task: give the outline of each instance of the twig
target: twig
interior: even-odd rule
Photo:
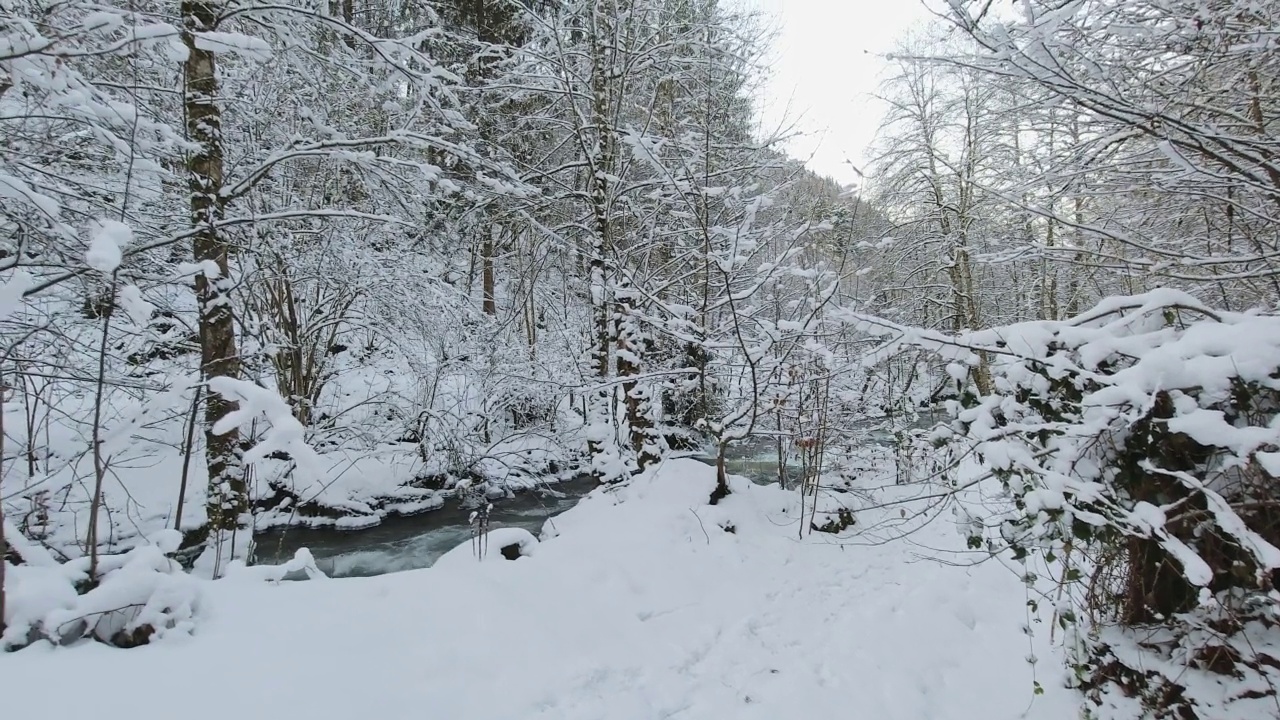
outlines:
[[[698,521],[699,525],[703,532],[706,539],[708,545],[710,545],[710,540],[709,535],[706,530],[699,515],[693,508],[689,508],[689,510],[695,517]]]

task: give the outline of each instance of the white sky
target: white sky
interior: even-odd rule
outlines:
[[[793,121],[804,136],[792,141],[788,149],[793,156],[807,160],[810,169],[846,184],[855,183],[857,176],[847,163],[863,166],[866,147],[873,139],[884,108],[870,96],[876,92],[885,65],[880,58],[910,26],[929,17],[922,0],[741,0],[745,6],[759,8],[780,30],[770,56],[773,73],[760,106],[767,127],[777,126],[784,117]]]

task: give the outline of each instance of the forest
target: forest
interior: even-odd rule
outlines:
[[[0,650],[0,703],[30,712],[160,718],[170,700],[140,709],[112,695],[111,673],[152,676],[180,703],[214,688],[265,716],[294,712],[241,685],[249,642],[298,660],[291,683],[316,684],[358,646],[276,627],[281,615],[332,626],[365,617],[372,651],[393,664],[438,663],[420,696],[371,672],[363,681],[394,717],[507,718],[846,716],[868,689],[889,688],[868,717],[1224,720],[1280,716],[1280,3],[1242,0],[946,0],[884,59],[881,127],[853,186],[816,174],[789,153],[796,126],[762,119],[773,25],[747,2],[706,0],[0,0]],[[340,573],[324,543],[367,552],[416,521],[452,527],[436,551],[378,571]],[[481,634],[488,656],[447,618],[509,617]],[[299,712],[323,718],[367,710],[308,699]],[[89,674],[98,700],[59,698],[59,688]],[[205,644],[204,687],[177,678]],[[499,672],[526,674],[504,699],[485,685]],[[524,530],[501,513],[536,504],[546,511]],[[876,663],[836,642],[877,637]],[[535,616],[578,631],[537,636]],[[375,609],[412,630],[384,636]],[[570,659],[543,668],[534,648]],[[676,663],[658,636],[690,654]],[[631,624],[667,623],[650,638]]]

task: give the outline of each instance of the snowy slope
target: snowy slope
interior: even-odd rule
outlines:
[[[947,720],[1074,719],[1077,696],[1059,688],[1060,666],[1042,634],[1035,637],[1045,695],[1033,697],[1022,585],[995,563],[962,569],[918,559],[923,546],[957,548],[961,540],[949,523],[930,525],[906,543],[843,545],[827,534],[796,540],[796,495],[742,482],[720,507],[704,504],[714,481],[708,468],[691,460],[670,460],[653,476],[612,492],[598,491],[555,521],[555,530],[519,561],[464,562],[465,546],[434,568],[371,578],[268,584],[236,578],[209,583],[197,634],[127,651],[90,643],[67,649],[40,645],[0,657],[0,701],[13,717],[185,718],[440,718],[445,720],[727,718],[839,718]]]

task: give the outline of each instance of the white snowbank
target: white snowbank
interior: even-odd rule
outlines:
[[[947,720],[1065,720],[1076,717],[1076,696],[1059,688],[1060,673],[1041,632],[1032,642],[1023,633],[1026,596],[1020,581],[995,563],[965,569],[918,560],[928,547],[956,548],[962,540],[947,523],[928,526],[906,542],[862,547],[823,533],[797,540],[795,494],[737,481],[734,494],[715,508],[705,504],[714,482],[709,468],[692,460],[671,460],[655,475],[622,488],[601,489],[555,520],[556,535],[516,562],[445,562],[432,569],[361,579],[272,584],[231,577],[203,585],[205,601],[195,636],[126,651],[90,644],[68,649],[45,644],[0,658],[5,716],[172,718],[176,707],[185,720],[221,720],[230,706],[260,718],[401,718],[594,720],[840,718]],[[1039,654],[1044,696],[1033,696],[1028,652]],[[190,702],[214,692],[219,702]]]
[[[411,453],[390,451],[376,453],[344,451],[337,451],[319,455],[311,472],[295,471],[286,477],[280,472],[275,473],[276,481],[304,504],[324,508],[323,515],[306,515],[287,505],[259,514],[255,521],[256,528],[260,530],[283,525],[330,526],[353,529],[375,525],[389,512],[408,514],[439,508],[444,502],[439,493],[433,490],[409,486],[414,474],[422,466]]]
[[[96,587],[80,595],[75,586],[90,579],[90,563],[87,557],[60,564],[29,563],[6,568],[5,632],[0,638],[0,647],[22,646],[34,638],[60,643],[91,636],[120,644],[119,633],[132,634],[138,631],[152,640],[159,640],[170,634],[189,634],[193,629],[204,585],[164,555],[177,548],[180,538],[177,532],[169,531],[158,538],[157,544],[142,546],[122,555],[104,555],[99,558]]]
[[[257,465],[250,494],[257,503],[277,495],[274,484],[288,495],[258,513],[254,520],[257,531],[287,525],[352,528],[378,524],[388,514],[411,514],[440,508],[445,498],[436,490],[411,486],[422,464],[411,452],[389,446],[372,452],[338,451],[320,454],[314,472],[289,471],[291,464],[281,460],[263,460]],[[105,551],[120,552],[142,544],[147,534],[174,525],[177,495],[176,479],[183,475],[184,460],[174,447],[142,443],[114,457],[104,484],[104,512],[99,519],[106,528],[108,519],[127,517],[129,521],[109,525],[110,534],[102,536]],[[49,490],[44,540],[59,551],[75,558],[81,553],[93,484],[82,479],[92,476],[92,456],[74,458],[37,488]],[[195,452],[188,466],[188,490],[180,525],[185,530],[205,523],[206,466],[202,451]],[[20,518],[32,510],[32,502],[23,495],[6,501],[5,516]],[[21,427],[21,405],[9,404],[5,427]]]
[[[524,528],[494,528],[481,537],[475,538],[454,548],[437,559],[432,568],[436,569],[443,568],[452,570],[460,566],[473,566],[481,562],[506,562],[510,560],[502,555],[502,549],[513,545],[518,546],[520,558],[532,555],[539,542],[535,536]]]

